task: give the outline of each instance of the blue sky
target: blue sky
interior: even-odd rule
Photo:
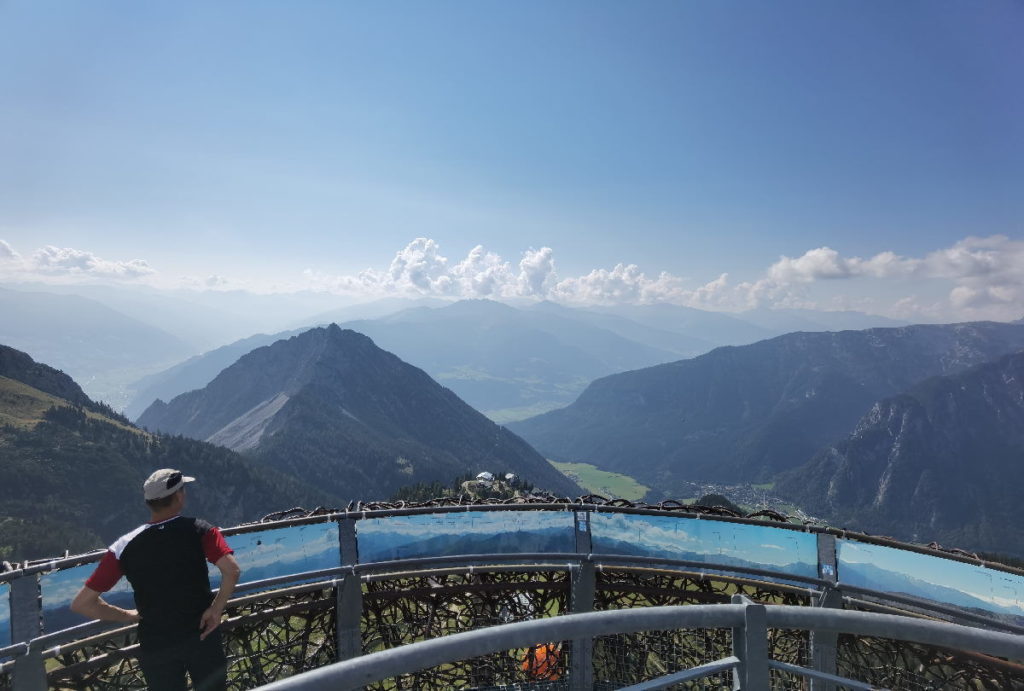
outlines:
[[[255,291],[331,290],[356,299],[393,294],[549,298],[571,303],[662,300],[712,309],[776,306],[843,307],[915,318],[1019,318],[1024,300],[1024,47],[1024,5],[1009,0],[864,2],[441,2],[404,4],[311,2],[66,3],[8,0],[0,10],[0,280],[99,281]]]

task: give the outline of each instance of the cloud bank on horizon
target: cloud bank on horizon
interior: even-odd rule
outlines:
[[[811,249],[798,257],[782,256],[755,279],[735,281],[727,271],[700,285],[666,271],[650,276],[635,264],[618,263],[610,269],[596,268],[581,276],[560,276],[552,248],[526,249],[515,264],[477,244],[462,260],[451,261],[434,239],[418,237],[397,252],[387,268],[368,268],[355,274],[331,274],[308,269],[301,276],[270,288],[219,276],[171,278],[160,273],[144,260],[111,261],[79,249],[43,246],[25,257],[0,238],[0,281],[97,282],[141,283],[158,287],[264,292],[321,291],[354,298],[417,297],[548,300],[574,306],[666,303],[711,310],[734,311],[762,308],[855,309],[893,317],[932,320],[982,319],[1011,320],[1024,316],[1024,241],[996,235],[985,237],[972,236],[919,257],[904,257],[887,250],[866,258],[843,255],[828,246]],[[840,294],[824,300],[815,293],[815,286],[842,286]]]

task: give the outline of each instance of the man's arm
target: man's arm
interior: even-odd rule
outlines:
[[[128,623],[137,623],[140,619],[137,610],[126,610],[110,604],[103,600],[100,593],[84,585],[69,606],[72,611],[91,619]]]
[[[238,582],[241,574],[241,569],[232,554],[226,554],[214,564],[221,572],[221,585],[217,594],[210,606],[204,611],[200,623],[201,634],[200,639],[202,640],[219,626],[222,618],[224,609]]]

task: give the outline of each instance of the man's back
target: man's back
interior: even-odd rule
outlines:
[[[150,691],[185,691],[190,676],[197,691],[223,691],[226,687],[226,661],[218,629],[226,605],[240,576],[241,571],[219,529],[204,521],[180,515],[186,499],[185,485],[196,480],[175,469],[165,468],[153,472],[143,484],[143,495],[152,520],[123,536],[110,547],[71,604],[71,610],[90,618],[139,624],[139,661]],[[125,610],[106,602],[101,595],[111,589],[123,575],[127,577],[135,593],[136,610]],[[214,564],[221,573],[221,587],[216,595],[211,593],[206,562]]]
[[[180,516],[161,523],[143,526],[115,542],[111,549],[119,559],[124,573],[134,590],[136,605],[142,618],[139,628],[140,642],[147,647],[157,648],[177,643],[198,631],[200,618],[213,599],[207,570],[204,538],[214,526],[199,519]]]

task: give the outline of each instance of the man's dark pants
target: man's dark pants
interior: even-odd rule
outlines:
[[[226,687],[226,659],[223,651],[219,629],[215,630],[200,642],[198,632],[194,638],[174,646],[153,651],[140,651],[139,662],[150,691],[185,691],[187,687],[185,675],[187,671],[192,680],[195,691],[223,691]]]

